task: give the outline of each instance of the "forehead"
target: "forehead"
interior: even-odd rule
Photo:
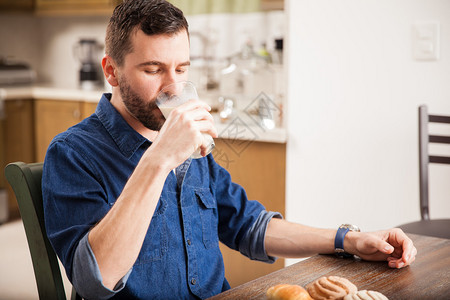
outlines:
[[[146,60],[154,60],[164,62],[174,60],[189,60],[189,37],[185,29],[174,34],[147,35],[142,30],[138,29],[131,36],[130,41],[132,45],[132,50],[129,54],[131,59]]]

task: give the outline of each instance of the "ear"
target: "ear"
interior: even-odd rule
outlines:
[[[105,78],[112,87],[114,87],[118,86],[118,80],[116,75],[117,69],[116,65],[114,61],[109,55],[105,55],[102,60],[102,67]]]

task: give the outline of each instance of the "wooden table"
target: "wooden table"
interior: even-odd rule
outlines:
[[[410,235],[418,251],[415,262],[411,265],[402,269],[389,269],[387,262],[370,262],[353,259],[342,259],[329,255],[318,255],[229,290],[209,299],[265,299],[265,293],[269,287],[282,283],[299,285],[304,287],[311,282],[320,277],[333,275],[347,278],[357,286],[359,290],[373,290],[381,292],[390,299],[437,299],[450,300],[450,240],[416,235]]]

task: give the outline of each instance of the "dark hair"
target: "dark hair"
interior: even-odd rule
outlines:
[[[181,10],[164,0],[125,0],[115,8],[106,30],[105,47],[106,54],[112,57],[119,66],[123,64],[125,55],[132,51],[132,46],[130,40],[131,33],[138,29],[142,30],[145,34],[150,35],[166,34],[170,35],[175,34],[184,29],[188,33],[188,24]]]

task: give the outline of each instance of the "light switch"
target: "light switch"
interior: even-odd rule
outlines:
[[[412,36],[413,58],[416,60],[438,60],[439,58],[440,27],[438,22],[432,21],[427,22],[417,22],[413,24],[413,38]]]

